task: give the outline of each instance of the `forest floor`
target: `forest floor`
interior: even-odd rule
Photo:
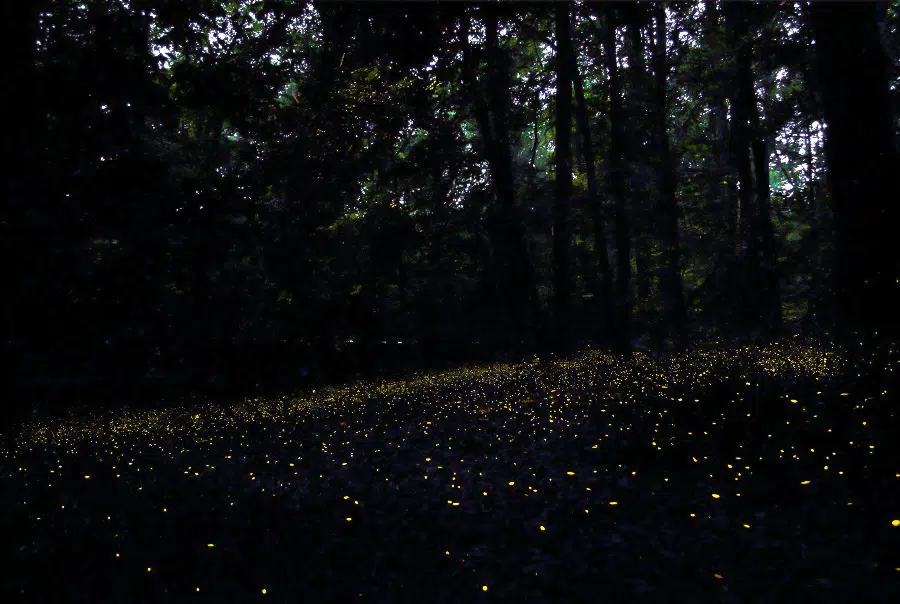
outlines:
[[[896,416],[882,385],[846,375],[837,356],[824,347],[783,343],[755,348],[712,346],[662,358],[636,353],[624,358],[594,351],[566,359],[469,367],[397,381],[365,382],[317,390],[309,399],[253,399],[229,408],[199,401],[182,407],[94,417],[36,418],[0,450],[0,528],[4,536],[3,601],[58,602],[509,602],[900,602],[900,453]]]

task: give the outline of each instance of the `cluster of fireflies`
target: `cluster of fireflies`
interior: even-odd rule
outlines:
[[[786,343],[761,347],[732,348],[712,345],[665,358],[637,352],[623,357],[593,350],[565,359],[533,359],[524,363],[469,366],[401,381],[361,382],[320,389],[307,398],[250,399],[230,408],[210,402],[174,408],[59,418],[34,417],[3,456],[2,492],[16,495],[15,510],[33,538],[20,545],[25,550],[49,541],[56,528],[72,529],[79,517],[92,532],[107,532],[110,564],[139,564],[122,553],[128,544],[129,522],[116,506],[139,501],[146,521],[163,524],[193,504],[179,493],[206,485],[221,497],[219,509],[240,508],[253,498],[270,498],[290,508],[312,497],[329,501],[336,523],[349,527],[370,522],[388,496],[434,502],[452,514],[503,514],[514,508],[534,517],[524,525],[539,541],[564,531],[545,509],[563,507],[582,518],[581,522],[612,522],[651,505],[665,512],[642,514],[643,522],[659,523],[662,513],[696,527],[705,522],[763,536],[767,512],[762,495],[774,471],[782,485],[812,494],[824,484],[841,494],[843,507],[855,505],[851,481],[880,455],[878,432],[869,422],[878,399],[846,397],[844,414],[858,423],[833,424],[822,393],[833,388],[842,360],[830,348]],[[433,544],[436,553],[471,570],[473,590],[489,591],[474,554],[449,542]],[[796,376],[821,387],[760,394],[761,382]],[[196,556],[227,555],[233,545],[213,535],[196,544]],[[167,563],[140,558],[144,575],[157,576]],[[703,393],[719,383],[733,388],[708,404]],[[900,529],[900,509],[884,519],[885,530]],[[625,539],[614,532],[605,537],[610,547]],[[900,464],[895,464],[894,479],[900,481]],[[268,593],[261,581],[256,594]]]

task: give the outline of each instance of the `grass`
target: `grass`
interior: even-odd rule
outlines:
[[[826,347],[791,342],[750,349],[715,345],[664,358],[587,352],[569,359],[469,367],[389,382],[363,382],[319,390],[307,399],[251,399],[230,408],[199,400],[181,407],[108,416],[35,418],[0,453],[1,526],[12,557],[4,572],[4,590],[22,602],[268,602],[470,602],[675,601],[679,602],[896,601],[900,588],[900,467],[892,395],[870,381],[851,377],[839,357]]]

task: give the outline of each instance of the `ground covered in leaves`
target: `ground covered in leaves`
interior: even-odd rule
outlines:
[[[568,359],[472,367],[389,382],[366,382],[319,390],[307,399],[250,400],[231,408],[201,401],[178,408],[92,417],[36,418],[0,454],[0,521],[6,553],[2,590],[22,602],[302,602],[569,602],[573,601],[660,602],[900,601],[900,445],[897,441],[895,393],[870,378],[860,379],[829,348],[792,341],[763,347],[707,346],[664,358],[638,353],[623,358],[592,350]]]

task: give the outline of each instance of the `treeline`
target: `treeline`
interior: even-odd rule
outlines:
[[[119,2],[39,0],[10,8],[8,185],[2,225],[7,271],[4,322],[15,400],[167,390],[278,391],[324,379],[583,345],[677,347],[707,333],[738,337],[773,337],[785,332],[889,333],[897,300],[898,255],[892,241],[898,211],[890,196],[898,136],[898,11],[886,4],[732,3],[453,3]]]

